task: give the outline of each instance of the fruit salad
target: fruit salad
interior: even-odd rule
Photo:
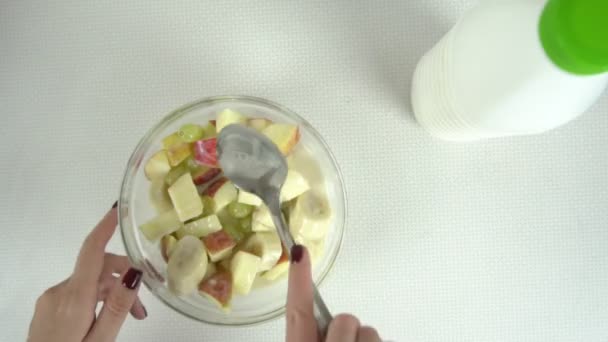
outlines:
[[[325,239],[332,221],[332,215],[318,164],[299,143],[300,131],[297,125],[273,122],[265,118],[250,117],[231,109],[221,110],[216,119],[205,123],[188,123],[162,140],[162,148],[147,160],[144,171],[150,185],[150,200],[158,214],[139,227],[145,238],[158,244],[162,255],[167,264],[166,272],[168,288],[177,295],[189,295],[197,293],[216,303],[219,308],[228,311],[233,297],[249,295],[255,287],[282,279],[289,267],[287,252],[280,240],[268,209],[256,195],[238,189],[224,176],[218,164],[216,146],[218,133],[228,125],[237,124],[249,126],[267,136],[287,158],[289,169],[280,196],[283,212],[295,241],[308,247],[314,263],[322,256]]]

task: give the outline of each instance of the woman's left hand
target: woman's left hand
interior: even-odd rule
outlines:
[[[45,341],[49,342],[114,341],[129,311],[137,319],[144,319],[147,315],[146,310],[137,297],[137,293],[142,276],[142,272],[131,267],[128,258],[105,252],[106,245],[114,233],[117,223],[117,210],[113,207],[86,238],[81,248],[74,271],[66,280],[48,289],[38,298],[28,337],[29,342]],[[105,302],[100,312],[96,317],[96,306],[99,301]]]

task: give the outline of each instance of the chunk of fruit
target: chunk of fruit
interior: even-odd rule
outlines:
[[[169,289],[177,295],[187,295],[195,291],[206,273],[208,261],[204,245],[200,240],[192,236],[187,236],[178,241],[168,261],[167,270]]]
[[[289,257],[287,252],[285,248],[283,248],[283,252],[281,256],[276,265],[275,265],[269,270],[261,275],[262,278],[271,281],[275,280],[282,276],[286,274],[289,269]]]
[[[284,155],[288,155],[299,140],[300,137],[299,128],[295,125],[274,123],[264,129],[262,132],[265,135],[272,141]]]
[[[203,127],[203,139],[205,139],[212,138],[217,136],[217,132],[216,129],[215,124],[210,121],[208,124]]]
[[[255,232],[263,232],[276,231],[276,229],[272,217],[269,210],[267,206],[262,205],[255,209],[252,215],[252,230]]]
[[[161,242],[161,253],[165,261],[168,261],[171,254],[175,248],[175,247],[177,243],[177,239],[172,235],[166,235],[162,237]]]
[[[216,215],[209,215],[211,216],[204,217],[185,224],[178,232],[178,234],[183,235],[191,235],[200,238],[219,231],[222,229],[221,223]]]
[[[168,192],[176,212],[180,220],[183,222],[200,215],[203,210],[203,206],[199,196],[198,192],[190,174],[186,173],[179,178],[174,184],[169,187]]]
[[[161,214],[141,225],[140,229],[143,235],[150,241],[154,241],[162,237],[162,236],[170,234],[179,229],[183,225],[179,218],[175,210],[171,209]]]
[[[225,127],[231,124],[246,124],[247,118],[243,115],[233,110],[229,109],[225,109],[219,113],[216,124],[216,128],[217,134]]]
[[[228,257],[232,254],[232,250],[236,245],[235,241],[225,230],[221,230],[214,233],[205,236],[202,240],[206,248],[210,258],[212,262],[217,262],[224,259]]]
[[[275,265],[276,265],[281,256],[283,251],[280,239],[276,232],[256,232],[248,238],[243,246],[243,250],[261,258],[261,262],[259,266],[259,271],[266,271],[271,269]]]
[[[201,197],[201,201],[203,205],[203,216],[207,216],[211,215],[215,213],[215,204],[214,200],[210,196],[204,195],[202,196]]]
[[[248,120],[248,126],[260,132],[262,131],[271,124],[272,124],[272,121],[268,119],[264,118],[253,118]]]
[[[216,264],[211,262],[212,263],[208,263],[207,269],[205,275],[203,279],[203,281],[210,278],[212,276],[217,273],[218,270]]]
[[[228,211],[233,217],[238,218],[243,218],[249,216],[252,212],[253,211],[253,207],[249,205],[233,201],[228,206]]]
[[[144,172],[148,180],[163,179],[171,169],[165,150],[160,150],[150,157],[146,163],[144,167]]]
[[[313,191],[309,191],[298,197],[290,212],[289,221],[290,232],[294,238],[300,238],[304,240],[319,240],[325,237],[330,227],[332,219],[332,212],[327,199],[326,195]]]
[[[194,158],[199,164],[212,167],[218,167],[217,154],[217,138],[210,138],[196,141],[193,148],[194,152]]]
[[[223,230],[227,232],[237,243],[242,240],[245,236],[244,232],[240,228],[240,221],[229,214],[227,208],[217,213],[217,217],[218,216],[223,228]]]
[[[242,203],[254,206],[258,206],[262,204],[262,200],[256,195],[252,193],[241,190],[239,190],[237,202]]]
[[[170,186],[178,179],[183,175],[189,172],[189,171],[186,160],[178,165],[172,168],[166,176],[165,176],[164,180],[167,185]]]
[[[221,309],[227,311],[230,307],[230,303],[232,296],[232,289],[233,285],[232,280],[232,275],[226,271],[220,271],[202,282],[199,287],[199,293],[206,297],[216,304]]]
[[[222,177],[214,182],[206,189],[204,194],[211,197],[215,203],[215,211],[216,213],[220,211],[230,203],[234,201],[237,197],[237,190],[233,184],[224,177]]]
[[[194,124],[188,123],[181,126],[177,133],[180,138],[185,142],[190,143],[200,139],[203,137],[203,130],[201,126]]]
[[[213,168],[205,166],[201,166],[200,168],[191,173],[193,180],[196,185],[205,185],[211,181],[221,173],[221,169],[217,168]]]
[[[156,179],[151,182],[149,192],[150,197],[150,201],[158,213],[162,213],[169,210],[173,208],[171,200],[168,194],[168,187],[163,179]]]
[[[242,251],[238,251],[234,256],[231,262],[230,268],[233,278],[233,286],[235,293],[245,295],[249,293],[259,269],[262,259],[255,255]]]
[[[168,149],[173,146],[182,144],[184,142],[180,137],[177,132],[176,132],[169,135],[164,138],[163,137],[162,144],[164,149]]]
[[[180,144],[174,145],[170,147],[166,150],[166,153],[169,163],[172,167],[177,165],[188,158],[192,153],[191,149],[190,144],[186,143],[182,143]]]
[[[219,271],[223,270],[228,271],[230,271],[230,267],[232,259],[231,258],[227,258],[217,263],[218,269]]]
[[[304,193],[310,189],[310,186],[306,179],[298,171],[292,170],[288,170],[286,179],[282,188],[281,189],[280,198],[281,202],[286,202],[291,200]]]
[[[251,216],[247,216],[247,217],[241,219],[240,222],[240,230],[245,234],[252,232],[252,221]]]

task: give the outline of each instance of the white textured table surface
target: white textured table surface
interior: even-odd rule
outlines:
[[[167,112],[192,100],[217,94],[247,94],[272,99],[305,116],[326,138],[342,167],[348,192],[350,212],[344,248],[322,291],[334,312],[351,311],[390,338],[405,341],[608,341],[608,97],[604,97],[593,110],[569,125],[545,135],[458,145],[432,140],[412,119],[408,93],[415,61],[442,36],[472,2],[441,0],[377,1],[51,1],[11,0],[0,3],[0,140],[2,192],[0,199],[2,239],[0,250],[0,340],[24,340],[36,297],[48,286],[63,279],[71,269],[82,238],[116,199],[124,166],[139,137]],[[282,319],[256,327],[228,329],[203,325],[180,317],[143,290],[142,295],[151,316],[145,322],[127,321],[119,341],[282,341],[284,332]],[[118,234],[111,243],[111,251],[123,250]]]

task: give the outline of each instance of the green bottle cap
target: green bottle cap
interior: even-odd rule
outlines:
[[[598,74],[608,71],[608,0],[549,0],[542,13],[539,25],[540,40],[547,55],[559,68],[572,73],[584,75]]]

